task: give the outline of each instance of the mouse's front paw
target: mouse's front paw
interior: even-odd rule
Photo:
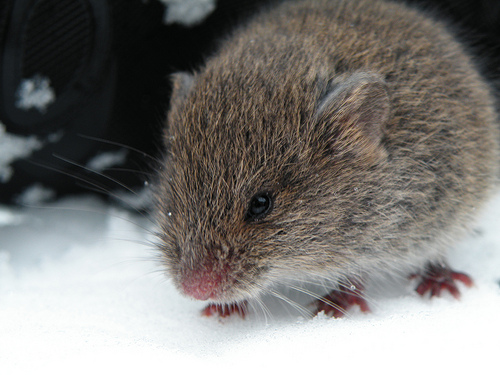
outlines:
[[[238,315],[242,318],[245,318],[247,311],[247,304],[248,303],[245,301],[227,304],[218,304],[214,303],[210,304],[202,310],[202,315],[209,317],[214,316],[218,316],[223,318],[228,317],[234,315]]]
[[[458,299],[460,297],[460,293],[456,284],[456,281],[460,281],[470,288],[473,284],[472,279],[466,274],[453,271],[448,267],[444,265],[429,263],[426,267],[424,272],[422,275],[418,274],[414,274],[409,277],[414,278],[419,278],[420,280],[416,290],[422,296],[428,292],[430,292],[431,297],[441,295],[442,290],[447,290],[454,297]]]
[[[350,289],[341,285],[338,290],[334,290],[329,294],[314,302],[316,308],[315,315],[323,311],[327,315],[337,318],[345,315],[347,311],[351,306],[358,305],[361,311],[366,312],[370,311],[369,307],[363,296],[361,288],[356,286],[352,285]]]

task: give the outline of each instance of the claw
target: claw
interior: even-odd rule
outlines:
[[[349,308],[354,305],[358,305],[363,312],[369,312],[370,309],[366,301],[362,295],[362,289],[359,287],[354,287],[354,289],[347,288],[341,285],[338,290],[335,290],[321,299],[315,300],[315,315],[322,311],[326,314],[338,318],[344,316]]]
[[[245,318],[247,310],[247,302],[243,300],[243,302],[227,304],[218,304],[212,303],[205,307],[202,311],[202,315],[208,317],[214,316],[218,316],[223,318],[228,317],[235,314],[239,315],[241,318]]]
[[[456,272],[444,265],[440,265],[429,263],[426,268],[424,275],[414,274],[409,277],[412,278],[420,278],[420,282],[415,290],[422,296],[428,292],[430,292],[431,297],[435,296],[440,297],[442,290],[447,290],[451,295],[457,299],[460,297],[460,293],[456,284],[456,281],[460,281],[468,287],[472,287],[473,283],[472,279],[464,273]]]

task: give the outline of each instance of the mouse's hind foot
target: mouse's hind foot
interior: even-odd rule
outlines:
[[[454,297],[458,299],[460,296],[460,292],[455,281],[459,281],[469,287],[473,285],[472,279],[466,274],[454,271],[445,265],[432,263],[428,263],[422,274],[414,274],[409,277],[412,278],[419,278],[419,283],[415,291],[422,296],[429,292],[431,297],[436,296],[440,296],[442,291],[446,290]]]
[[[350,288],[342,286],[322,298],[317,300],[314,304],[316,308],[315,315],[323,311],[327,315],[337,318],[346,315],[348,309],[357,304],[362,312],[370,312],[369,306],[363,296],[363,289],[358,285],[352,285]]]

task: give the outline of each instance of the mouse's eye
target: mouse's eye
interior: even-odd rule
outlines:
[[[250,201],[246,216],[246,221],[255,221],[264,218],[272,210],[273,206],[273,199],[271,195],[266,192],[262,192],[264,193],[259,193],[253,196]]]

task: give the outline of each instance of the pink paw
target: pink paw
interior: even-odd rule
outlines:
[[[322,311],[328,315],[336,318],[344,316],[346,312],[351,306],[358,305],[363,312],[369,312],[370,310],[366,300],[362,297],[362,288],[356,287],[353,289],[340,286],[338,290],[334,290],[329,294],[323,297],[323,299],[318,299],[315,303],[316,308],[315,315]]]
[[[447,290],[454,297],[458,299],[461,296],[455,281],[459,281],[470,287],[474,284],[471,278],[465,274],[453,271],[445,265],[428,264],[423,275],[415,274],[410,276],[410,278],[420,278],[420,282],[416,288],[416,292],[423,296],[425,293],[430,292],[431,297],[441,295],[442,290]]]
[[[245,318],[247,310],[247,302],[243,300],[243,302],[227,304],[213,304],[215,303],[210,304],[202,311],[202,315],[208,317],[215,316],[224,317],[222,318],[228,317],[235,314],[239,315],[241,318]]]

